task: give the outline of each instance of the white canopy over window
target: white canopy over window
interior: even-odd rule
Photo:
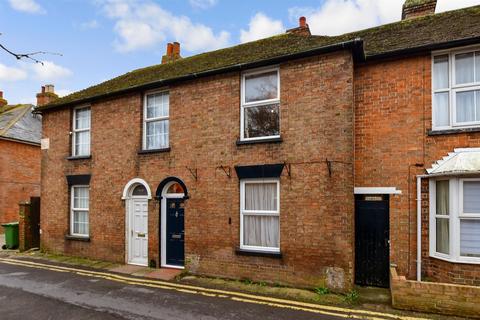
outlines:
[[[480,174],[480,148],[463,148],[461,149],[455,149],[454,152],[447,154],[449,155],[433,164],[431,168],[427,169],[428,175],[433,176],[448,176],[455,175],[476,174]]]

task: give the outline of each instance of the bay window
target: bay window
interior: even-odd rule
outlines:
[[[280,224],[279,179],[249,179],[247,180],[241,180],[240,193],[241,191],[241,202],[240,209],[241,213],[240,248],[253,250],[264,251],[279,252]]]
[[[144,104],[143,146],[143,150],[150,150],[165,149],[169,147],[169,92],[157,92],[155,93],[146,94]]]
[[[432,99],[433,107],[433,129],[437,130],[467,127],[475,127],[480,126],[480,51],[470,50],[459,51],[436,54],[433,57],[432,80],[432,87],[433,95]]]
[[[241,122],[241,140],[252,140],[270,138],[280,138],[280,77],[278,68],[272,69],[265,69],[247,72],[242,75]]]
[[[480,263],[480,179],[475,179],[452,178],[448,179],[431,179],[430,184],[430,255],[442,259],[454,262],[469,263]]]

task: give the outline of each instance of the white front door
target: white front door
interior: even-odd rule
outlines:
[[[131,264],[147,266],[148,264],[148,199],[131,199],[129,207],[129,256],[128,263]]]

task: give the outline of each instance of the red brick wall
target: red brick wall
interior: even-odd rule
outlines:
[[[10,141],[0,139],[0,223],[18,221],[19,201],[27,201],[33,196],[40,196],[40,163],[41,159],[40,146],[36,146]],[[3,233],[3,227],[0,231]]]
[[[398,276],[395,268],[391,268],[391,282],[392,304],[394,308],[416,311],[435,313],[476,318],[480,318],[480,306],[478,302],[480,299],[480,287],[470,286],[464,286],[449,284],[411,281],[402,276]]]
[[[417,248],[416,237],[416,175],[425,173],[424,168],[417,168],[414,164],[424,164],[426,169],[456,148],[480,147],[480,133],[462,133],[446,135],[430,136],[426,133],[431,129],[431,55],[424,55],[395,60],[384,60],[355,67],[355,187],[395,187],[403,192],[391,197],[390,210],[391,262],[398,265],[398,273],[412,279],[416,277],[416,252]],[[477,284],[480,277],[480,265],[454,264],[428,257],[428,185],[425,185],[422,206],[423,238],[422,244],[423,250],[424,275],[436,281],[466,284]]]
[[[170,176],[180,177],[187,186],[190,198],[186,203],[185,229],[187,266],[192,272],[231,277],[292,283],[299,285],[324,285],[327,273],[347,289],[353,284],[353,67],[350,52],[339,52],[323,56],[281,64],[281,127],[282,143],[238,146],[240,115],[240,73],[231,73],[187,82],[170,87],[170,137],[171,151],[167,153],[137,155],[141,142],[142,93],[138,93],[92,104],[92,160],[68,161],[71,111],[67,109],[44,113],[44,136],[50,138],[50,150],[43,152],[42,173],[42,245],[44,249],[94,258],[123,262],[125,258],[125,207],[121,197],[124,186],[134,177],[146,179],[153,193],[161,181]],[[291,178],[285,169],[281,178],[281,243],[282,259],[236,256],[235,249],[239,244],[239,182],[233,170],[233,166],[284,162],[291,163]],[[90,196],[91,242],[78,242],[63,239],[68,232],[68,190],[65,174],[92,174]],[[149,205],[149,259],[154,259],[158,265],[158,233],[159,203],[153,199]],[[232,175],[230,179],[219,168],[220,164],[232,168]],[[332,176],[328,174],[325,158],[337,161],[333,164]],[[198,179],[194,179],[187,168],[197,169]]]

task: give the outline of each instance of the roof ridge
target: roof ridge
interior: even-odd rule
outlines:
[[[355,34],[370,31],[377,29],[380,29],[384,27],[390,27],[394,25],[398,25],[407,24],[418,21],[422,20],[439,18],[439,17],[460,12],[461,11],[466,11],[480,8],[480,5],[474,5],[476,6],[471,6],[442,12],[429,15],[415,17],[410,19],[406,19],[392,22],[368,28],[358,30],[340,34],[333,37],[344,37]]]
[[[0,131],[0,136],[2,136],[14,125],[28,112],[29,108],[27,106],[19,115],[14,118],[1,130]],[[13,108],[12,110],[14,110]],[[11,111],[10,109],[9,111]]]

